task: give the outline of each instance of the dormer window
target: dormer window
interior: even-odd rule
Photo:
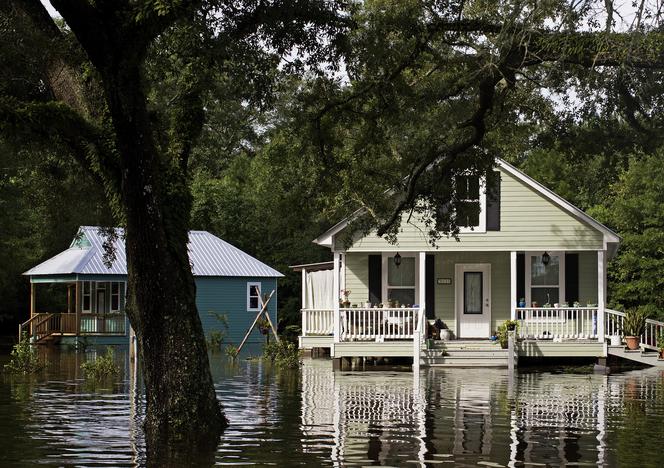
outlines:
[[[477,175],[458,175],[455,179],[455,187],[457,198],[456,220],[461,232],[465,233],[474,232],[486,232],[486,203],[485,182],[484,178]]]

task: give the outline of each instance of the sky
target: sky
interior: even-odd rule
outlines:
[[[52,17],[58,17],[60,16],[56,10],[51,5],[49,0],[41,0],[42,4],[46,7],[49,13]]]

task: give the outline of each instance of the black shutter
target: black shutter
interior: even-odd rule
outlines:
[[[487,179],[486,210],[487,208],[486,217],[486,227],[487,231],[500,231],[500,216],[501,210],[500,206],[501,188],[501,180],[500,173],[496,171],[492,171],[492,172]]]
[[[515,299],[517,304],[520,299],[526,297],[525,290],[525,254],[521,253],[517,253],[517,297],[513,299]],[[527,303],[526,306],[530,306]]]
[[[425,311],[427,319],[435,319],[435,286],[436,282],[435,275],[435,255],[426,255],[425,274],[425,291],[426,309]]]
[[[573,305],[574,302],[579,300],[579,253],[565,253],[565,301],[569,303],[569,305]]]
[[[378,304],[382,302],[382,255],[368,255],[368,271],[369,293],[368,301],[373,304]]]

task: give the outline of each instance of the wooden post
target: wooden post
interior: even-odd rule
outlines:
[[[76,280],[75,287],[75,301],[76,327],[75,329],[77,337],[80,333],[81,313],[81,306],[80,302],[81,298],[80,289],[80,281]]]
[[[238,348],[238,355],[241,350],[255,326],[260,317],[265,313],[266,313],[268,321],[277,341],[279,341],[276,331],[267,311],[267,307],[275,291],[274,289],[270,294],[266,301],[263,302],[260,310],[256,316],[252,324],[249,328]]]
[[[340,312],[339,308],[340,292],[340,258],[341,254],[335,251],[334,256],[334,267],[333,288],[333,292],[335,295],[335,300],[333,301],[334,311],[334,319],[333,328],[334,334],[333,343],[340,343]],[[334,351],[334,347],[332,347],[332,354]],[[332,357],[334,357],[333,353]]]
[[[31,318],[35,315],[36,309],[36,284],[31,282],[30,287],[31,285],[30,292],[30,318]]]
[[[511,320],[516,320],[516,307],[518,303],[519,298],[515,297],[517,296],[517,251],[510,251],[510,282],[511,286],[510,289],[511,293],[510,302],[510,316]]]
[[[607,269],[606,264],[606,250],[601,250],[597,252],[598,263],[597,261],[598,300],[597,321],[597,333],[599,343],[605,343],[605,319],[606,297],[606,293],[607,289],[606,280]]]

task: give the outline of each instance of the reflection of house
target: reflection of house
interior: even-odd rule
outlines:
[[[564,466],[572,463],[601,464],[607,461],[607,417],[609,413],[622,411],[620,398],[611,398],[607,376],[536,374],[523,375],[513,378],[499,370],[431,369],[421,374],[395,373],[386,378],[384,373],[333,373],[329,361],[312,360],[306,362],[302,370],[302,425],[304,449],[319,452],[321,447],[329,447],[330,462],[337,465],[376,462],[382,465],[402,466],[409,462],[418,462],[424,467],[427,460],[447,460],[459,465],[475,466],[478,460],[490,461],[503,466],[544,463],[550,466]],[[651,385],[654,389],[658,384],[654,380]]]
[[[127,286],[127,272],[123,231],[117,228],[118,239],[113,242],[114,259],[106,262],[104,246],[106,239],[98,227],[83,226],[79,231],[68,249],[24,273],[31,281],[31,305],[30,318],[23,326],[38,343],[55,340],[71,341],[81,336],[92,337],[99,343],[127,343],[128,323],[125,313]],[[225,327],[218,316],[225,315],[228,323],[228,341],[239,342],[260,309],[260,296],[275,290],[275,295],[267,306],[272,317],[276,322],[277,306],[276,295],[277,283],[280,273],[219,238],[205,231],[191,231],[189,237],[189,255],[196,284],[196,301],[206,336]],[[37,287],[45,284],[60,285],[66,290],[66,309],[60,312],[39,311]],[[253,339],[259,340],[257,331]]]

